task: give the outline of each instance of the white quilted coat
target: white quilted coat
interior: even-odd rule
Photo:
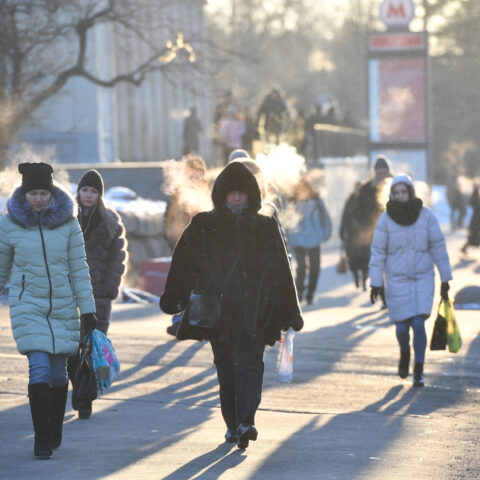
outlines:
[[[424,314],[430,317],[434,293],[434,263],[438,268],[442,282],[450,281],[452,277],[445,239],[438,222],[431,210],[423,206],[419,216],[414,224],[407,226],[400,225],[392,220],[386,212],[382,214],[377,223],[371,248],[370,269],[370,285],[375,286],[381,286],[384,281],[387,306],[391,322],[398,322],[415,316]]]

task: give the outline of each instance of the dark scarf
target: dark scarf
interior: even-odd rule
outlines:
[[[422,200],[418,198],[414,198],[405,202],[401,202],[390,200],[387,203],[386,209],[387,213],[392,220],[401,225],[407,226],[414,224],[417,220],[419,216],[421,210],[423,206]]]
[[[79,206],[78,221],[79,221],[85,241],[87,241],[92,231],[97,227],[100,222],[104,223],[109,237],[111,240],[117,233],[120,219],[114,211],[107,209],[104,204],[102,198],[100,198],[95,206],[88,208],[80,206],[81,205],[78,194],[77,196],[77,202]]]
[[[92,207],[80,207],[79,210],[78,220],[84,237],[84,240],[87,241],[89,237],[92,230],[97,226],[100,221],[100,215],[96,205]]]

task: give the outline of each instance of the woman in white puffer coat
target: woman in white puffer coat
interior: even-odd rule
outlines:
[[[398,373],[402,379],[408,376],[410,357],[410,326],[413,330],[413,342],[415,361],[413,384],[420,388],[424,383],[423,368],[427,341],[424,322],[430,316],[434,293],[434,264],[438,267],[441,279],[441,298],[448,298],[449,282],[452,277],[445,239],[438,222],[431,210],[424,206],[421,200],[415,196],[415,190],[411,178],[404,173],[394,177],[386,210],[379,219],[375,229],[369,266],[371,283],[371,300],[373,304],[382,288],[385,288],[386,301],[390,319],[396,326],[396,334],[400,349],[400,357]]]

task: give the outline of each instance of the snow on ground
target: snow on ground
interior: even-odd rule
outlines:
[[[104,196],[105,201],[109,206],[113,208],[118,212],[124,212],[126,211],[135,213],[139,216],[151,215],[153,214],[164,213],[166,208],[166,201],[146,199],[137,195],[134,191],[126,187],[116,186],[107,190]]]

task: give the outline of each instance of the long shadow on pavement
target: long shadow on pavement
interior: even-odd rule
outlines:
[[[466,394],[468,388],[480,388],[478,376],[469,377],[464,375],[466,365],[479,363],[480,335],[471,343],[464,360],[456,366],[458,371],[456,375],[428,375],[426,386],[422,389],[397,385],[391,388],[384,397],[360,410],[336,415],[324,424],[325,415],[318,415],[289,437],[252,475],[252,479],[267,478],[272,469],[291,469],[291,459],[304,466],[312,464],[312,478],[353,478],[366,468],[376,468],[372,462],[382,461],[382,452],[387,451],[399,436],[406,434],[402,429],[405,419],[410,416],[426,417],[434,411],[454,405],[462,400]],[[478,455],[472,450],[470,459],[461,458],[463,463],[469,461],[472,471],[480,471]],[[312,452],[319,456],[312,462]],[[324,465],[323,469],[318,470],[318,465]],[[302,467],[303,474],[309,473]]]
[[[197,457],[179,468],[162,480],[174,480],[186,478],[191,478],[194,474],[196,479],[215,479],[219,477],[228,470],[234,468],[246,459],[242,451],[237,449],[235,444],[229,443],[223,443],[211,451]],[[234,446],[235,450],[231,451]]]

